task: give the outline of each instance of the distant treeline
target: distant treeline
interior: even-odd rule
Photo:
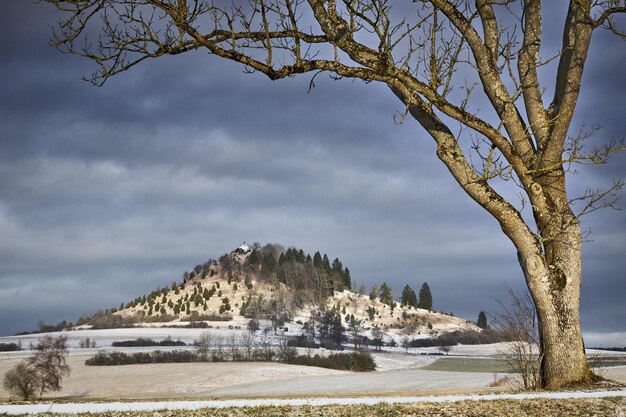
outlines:
[[[16,336],[21,335],[27,335],[32,334],[53,332],[57,332],[65,330],[68,330],[74,326],[73,322],[68,322],[64,320],[56,324],[48,324],[41,320],[38,323],[38,329],[29,331],[23,331],[15,333]]]
[[[148,338],[138,338],[138,339],[119,341],[112,342],[112,347],[145,347],[160,346],[164,347],[169,346],[187,346],[186,343],[179,340],[174,341],[170,337],[160,341],[156,341]]]
[[[375,362],[368,352],[333,353],[325,357],[318,356],[297,355],[295,349],[289,349],[287,353],[272,355],[268,359],[266,352],[260,353],[251,357],[250,361],[261,361],[276,360],[290,364],[309,366],[314,366],[332,369],[359,371],[375,371]],[[168,352],[160,351],[145,353],[141,352],[128,354],[121,352],[100,352],[90,359],[86,360],[85,364],[91,366],[109,366],[139,364],[204,362],[208,360],[192,351],[177,350]],[[208,359],[214,362],[230,360],[226,355],[218,359],[214,356]]]
[[[611,351],[626,352],[626,347],[590,347],[586,349],[591,349],[602,350]]]
[[[13,343],[0,343],[0,352],[18,351],[21,350],[21,346],[19,344]]]
[[[458,344],[469,345],[489,344],[510,341],[501,333],[490,329],[486,329],[480,332],[471,330],[463,331],[456,331],[443,334],[435,338],[425,338],[415,339],[410,342],[410,347],[422,347],[445,346],[454,346]]]

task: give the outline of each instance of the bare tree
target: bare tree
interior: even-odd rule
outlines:
[[[334,78],[351,78],[386,84],[404,107],[396,121],[415,119],[436,143],[436,156],[443,162],[462,189],[494,217],[517,250],[519,262],[537,309],[541,329],[542,381],[549,388],[590,379],[580,328],[581,245],[580,216],[602,207],[615,206],[615,192],[623,187],[620,180],[604,191],[592,190],[575,199],[566,194],[566,174],[572,172],[574,163],[601,164],[617,151],[624,149],[623,143],[611,143],[586,151],[587,132],[569,136],[593,31],[605,28],[626,39],[626,35],[617,25],[616,17],[626,13],[625,0],[572,0],[551,5],[565,16],[559,48],[550,56],[540,55],[542,44],[553,44],[542,31],[542,0],[511,1],[475,0],[423,0],[403,3],[384,0],[233,0],[231,4],[206,0],[46,0],[64,13],[52,41],[62,51],[84,56],[94,61],[98,68],[88,80],[97,85],[147,59],[204,49],[216,56],[241,63],[249,71],[258,71],[275,80],[303,73],[330,72]],[[498,189],[507,181],[519,187],[520,202],[508,201]],[[101,36],[81,42],[79,37],[99,31]],[[523,210],[531,210],[532,216],[522,216]],[[488,102],[489,111],[478,112]]]
[[[351,340],[354,346],[355,350],[360,349],[363,343],[363,336],[364,328],[362,324],[362,320],[357,319],[351,316],[348,324],[348,331]]]
[[[380,327],[376,326],[374,327],[373,327],[371,331],[371,335],[373,340],[373,343],[377,351],[381,351],[382,346],[384,345],[384,341],[385,333]]]
[[[253,360],[253,354],[255,347],[255,337],[254,333],[250,332],[243,332],[240,337],[244,360],[249,361]]]
[[[194,343],[196,347],[196,354],[200,357],[202,361],[209,361],[209,356],[213,342],[213,334],[208,331],[204,331],[200,336]]]
[[[496,327],[497,331],[502,335],[502,339],[509,341],[507,349],[500,354],[513,371],[521,377],[524,390],[535,390],[541,388],[541,370],[542,355],[538,354],[539,338],[538,320],[534,303],[528,293],[518,293],[507,287],[509,297],[508,301],[497,300],[501,310],[493,315],[492,322]]]
[[[56,337],[50,336],[43,336],[34,348],[34,353],[28,360],[28,364],[35,372],[38,375],[40,395],[48,391],[60,391],[61,385],[62,378],[70,374],[70,368],[66,363],[65,359],[68,353],[66,336],[60,336]]]
[[[408,354],[409,349],[411,346],[411,341],[413,341],[409,338],[410,337],[406,335],[402,337],[401,341],[401,345],[404,349],[405,347],[405,353]]]

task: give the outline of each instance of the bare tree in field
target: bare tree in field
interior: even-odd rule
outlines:
[[[43,336],[34,348],[34,353],[28,360],[28,366],[32,367],[39,379],[39,383],[40,397],[44,392],[53,391],[59,391],[61,388],[61,382],[64,377],[70,375],[70,368],[66,363],[66,357],[68,353],[67,342],[67,336],[60,336],[56,337],[50,336]]]
[[[532,300],[527,292],[518,293],[507,287],[509,297],[508,301],[497,300],[501,310],[492,316],[493,323],[503,339],[508,341],[507,349],[500,354],[504,360],[514,372],[521,377],[524,390],[535,390],[541,388],[541,374],[540,369],[541,355],[537,355],[536,349],[539,345],[539,333],[536,309]]]
[[[437,155],[464,191],[494,217],[517,250],[519,262],[537,310],[540,325],[543,384],[550,389],[591,378],[584,353],[579,316],[581,273],[581,246],[580,215],[614,204],[614,193],[622,187],[621,180],[605,191],[591,191],[574,199],[566,193],[566,176],[573,163],[600,164],[624,146],[617,142],[585,151],[584,143],[590,132],[569,135],[593,32],[604,28],[626,38],[615,20],[626,12],[625,0],[576,0],[549,3],[565,17],[558,49],[552,56],[539,54],[544,40],[542,1],[448,0],[413,1],[349,0],[45,0],[64,12],[54,35],[53,44],[63,51],[84,56],[94,61],[98,68],[89,81],[100,86],[109,78],[147,59],[204,49],[217,56],[244,64],[246,70],[260,72],[275,80],[303,73],[328,72],[336,78],[350,78],[386,84],[405,109],[398,117],[399,123],[412,117],[435,141]],[[519,188],[521,201],[507,201],[498,190],[505,180]],[[539,68],[548,65],[541,74],[553,73],[541,79]],[[525,206],[533,216],[521,216]]]
[[[70,375],[70,368],[66,363],[66,357],[68,353],[67,342],[67,336],[52,337],[48,335],[40,339],[37,345],[33,347],[33,355],[22,361],[15,367],[6,372],[3,381],[3,385],[9,392],[26,400],[42,396],[45,392],[61,390],[62,378]]]

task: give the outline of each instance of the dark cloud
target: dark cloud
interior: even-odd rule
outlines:
[[[180,278],[185,269],[230,250],[242,241],[278,242],[341,258],[357,282],[370,286],[387,280],[398,293],[407,282],[416,289],[427,280],[434,294],[436,308],[474,320],[480,310],[495,311],[495,299],[505,297],[505,284],[521,291],[523,282],[513,246],[503,236],[497,223],[463,193],[436,157],[433,142],[411,121],[396,126],[392,116],[402,108],[385,86],[318,77],[310,93],[308,75],[273,83],[260,74],[244,74],[241,67],[201,52],[149,62],[108,81],[104,88],[95,88],[78,79],[94,70],[90,63],[77,57],[62,55],[47,45],[55,15],[47,5],[11,0],[3,3],[0,25],[0,281],[0,335],[35,326],[38,318],[53,322],[110,307]],[[624,330],[623,281],[626,220],[623,213],[606,211],[586,218],[582,226],[592,228],[594,241],[585,245],[582,308],[583,325],[594,341],[618,339]],[[610,36],[597,36],[575,125],[602,123],[607,127],[591,140],[601,143],[626,131],[618,96],[626,81],[621,72],[626,56]],[[582,193],[586,187],[602,187],[625,175],[626,161],[621,155],[605,167],[581,167],[582,173],[569,179],[572,193]]]

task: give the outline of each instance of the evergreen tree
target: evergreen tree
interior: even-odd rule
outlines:
[[[331,268],[328,256],[325,253],[323,256],[322,262],[322,266],[327,273],[330,273],[331,269]]]
[[[344,281],[346,288],[351,289],[352,287],[352,282],[350,272],[348,268],[346,267],[344,271]]]
[[[419,292],[418,308],[429,310],[433,310],[433,306],[432,295],[429,286],[426,281],[422,286]]]
[[[402,292],[401,301],[401,305],[405,306],[404,305],[412,307],[417,307],[418,303],[417,301],[417,297],[414,291],[409,285],[405,285],[405,286]]]
[[[382,302],[392,307],[395,303],[393,298],[392,291],[388,284],[386,282],[381,285],[380,290],[380,295],[379,297],[381,301]]]
[[[338,258],[335,258],[332,264],[332,271],[342,274],[343,272],[343,266],[341,262],[340,262]]]
[[[346,340],[345,329],[341,323],[341,318],[336,310],[327,310],[321,318],[318,329],[321,346],[331,349],[337,348]]]
[[[482,329],[488,329],[489,327],[487,320],[487,318],[485,312],[481,310],[479,313],[477,322],[477,326],[481,328]]]
[[[315,268],[321,268],[322,264],[322,257],[319,251],[317,251],[314,255],[313,260],[313,264]]]

